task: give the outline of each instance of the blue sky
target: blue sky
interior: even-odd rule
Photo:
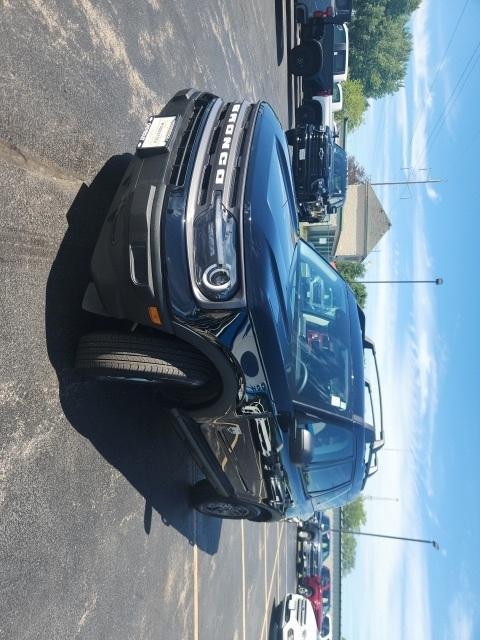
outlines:
[[[376,342],[382,374],[387,442],[386,448],[399,450],[381,452],[379,473],[366,484],[365,495],[394,498],[398,501],[367,500],[367,531],[438,540],[442,550],[438,552],[428,545],[359,538],[356,570],[343,582],[342,631],[347,640],[431,640],[476,640],[480,638],[480,412],[475,402],[480,393],[480,172],[479,168],[480,122],[480,1],[425,0],[410,21],[414,47],[404,88],[395,95],[372,103],[363,126],[349,138],[348,149],[363,165],[373,181],[403,179],[402,167],[410,167],[411,179],[426,177],[423,168],[430,168],[430,176],[447,181],[427,188],[423,186],[375,188],[393,226],[368,259],[367,279],[445,279],[444,285],[368,285],[367,332]],[[463,9],[464,13],[453,40],[452,35]]]

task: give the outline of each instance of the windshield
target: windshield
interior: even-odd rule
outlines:
[[[333,170],[330,191],[336,195],[340,194],[344,196],[346,191],[347,173],[347,165],[345,152],[339,145],[335,144],[334,147]]]
[[[304,242],[300,242],[297,249],[290,287],[290,302],[293,321],[290,350],[291,358],[288,368],[290,388],[293,400],[309,406],[327,409],[331,412],[344,415],[349,405],[350,388],[351,384],[350,339],[346,284],[335,270]]]

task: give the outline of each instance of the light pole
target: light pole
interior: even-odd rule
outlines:
[[[406,283],[410,284],[425,283],[429,283],[437,285],[442,285],[444,281],[443,278],[437,278],[433,280],[376,280],[372,281],[362,280],[357,281],[361,284],[370,284],[376,283],[401,284]]]
[[[330,528],[330,531],[341,533],[347,533],[355,535],[359,535],[382,538],[399,540],[422,543],[428,544],[432,545],[434,549],[439,550],[439,545],[436,541],[432,540],[420,539],[408,537],[396,536],[384,534],[378,534],[374,533],[357,531],[340,528],[341,529],[334,528]]]

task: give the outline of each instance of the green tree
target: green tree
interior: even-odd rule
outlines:
[[[372,5],[378,6],[382,7],[386,14],[391,16],[408,15],[408,16],[420,6],[422,0],[355,0],[354,4],[355,10],[355,15],[359,12],[366,12],[370,10]]]
[[[342,534],[341,551],[341,573],[343,578],[354,569],[356,560],[356,552],[357,542],[355,538],[352,534]]]
[[[416,0],[398,0],[392,3],[385,0],[362,0],[356,4],[356,12],[349,29],[351,54],[349,69],[350,78],[362,82],[365,98],[378,98],[384,95],[395,93],[402,85],[412,47],[411,35],[407,27],[410,13],[401,13],[416,5]]]
[[[354,501],[341,508],[342,529],[347,530],[357,530],[366,523],[366,513],[363,499],[361,496]],[[341,552],[341,568],[342,576],[347,575],[355,567],[357,543],[355,535],[345,532],[342,533]]]
[[[337,113],[337,120],[340,121],[347,117],[349,130],[357,128],[363,123],[364,115],[368,107],[368,103],[363,92],[363,83],[359,80],[346,80],[343,84],[343,109]]]
[[[421,0],[389,0],[385,3],[386,5],[386,12],[388,15],[397,16],[404,15],[408,16],[416,10],[421,4]]]
[[[354,501],[342,507],[342,528],[347,529],[356,530],[366,523],[366,514],[363,497],[360,496]]]
[[[336,267],[338,271],[347,282],[351,288],[355,296],[360,307],[363,308],[365,307],[367,296],[366,286],[356,280],[363,277],[365,273],[365,266],[361,263],[342,261],[336,262]]]

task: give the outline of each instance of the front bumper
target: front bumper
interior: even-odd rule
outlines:
[[[234,315],[246,310],[243,259],[243,198],[250,148],[258,106],[243,102],[226,104],[216,96],[191,90],[176,93],[159,115],[178,117],[168,147],[153,151],[137,150],[115,195],[100,233],[91,261],[92,280],[84,296],[83,307],[88,311],[158,329],[174,334],[203,353],[217,369],[224,385],[225,393],[218,406],[212,408],[218,417],[234,406],[244,386],[243,375],[230,350],[217,336]],[[207,209],[220,194],[224,204],[236,218],[242,235],[239,239],[239,286],[232,301],[216,302],[207,301],[196,288],[192,271],[192,239],[189,235],[192,220]]]
[[[91,272],[93,281],[86,293],[83,305],[87,310],[117,318],[152,326],[160,325],[163,330],[172,331],[171,316],[168,307],[164,273],[165,267],[162,255],[161,241],[164,212],[171,192],[183,188],[187,179],[190,158],[198,144],[199,135],[213,107],[221,102],[213,95],[188,90],[177,93],[161,112],[160,116],[177,116],[175,134],[167,149],[144,158],[139,151],[133,156],[114,198],[99,236],[91,261]],[[156,308],[159,322],[152,319],[151,308]]]

